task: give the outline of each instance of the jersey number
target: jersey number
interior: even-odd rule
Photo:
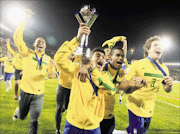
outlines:
[[[149,85],[152,87],[154,87],[156,80],[157,79],[152,79],[152,83]]]

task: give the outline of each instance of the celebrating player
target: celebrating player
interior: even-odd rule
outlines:
[[[14,94],[15,92],[14,100],[17,100],[18,98],[18,94],[19,80],[21,80],[22,76],[22,69],[23,71],[22,66],[22,56],[18,53],[17,53],[11,48],[10,44],[10,40],[8,37],[6,40],[7,44],[7,48],[10,53],[14,56],[13,63],[12,63],[15,68],[15,79]]]
[[[163,45],[159,36],[155,36],[150,38],[145,42],[144,49],[145,58],[140,60],[135,61],[131,66],[129,72],[124,78],[121,82],[119,88],[127,93],[130,93],[127,100],[127,105],[129,116],[129,125],[127,129],[128,134],[133,134],[135,130],[138,134],[145,134],[147,131],[149,127],[153,113],[155,104],[156,96],[160,86],[163,82],[164,91],[168,92],[172,91],[173,81],[171,77],[169,77],[169,72],[167,67],[163,64],[159,63],[159,59],[161,58],[162,52],[162,45]]]
[[[17,47],[19,52],[23,57],[23,77],[21,81],[20,91],[19,96],[19,108],[16,108],[15,112],[13,116],[13,120],[17,120],[17,118],[19,118],[23,120],[25,119],[29,111],[30,111],[30,125],[29,134],[37,134],[38,128],[38,121],[40,114],[42,110],[43,104],[44,88],[45,90],[44,80],[45,74],[51,59],[48,55],[45,54],[46,44],[46,40],[41,37],[37,38],[34,43],[33,45],[35,48],[35,50],[32,50],[27,47],[25,42],[23,40],[23,33],[27,19],[31,17],[33,13],[31,10],[26,10],[26,17],[23,21],[23,22],[19,24],[14,34],[14,41]],[[49,75],[52,76],[52,77],[57,75]]]
[[[72,77],[72,82],[70,99],[67,112],[67,119],[64,130],[64,134],[74,133],[75,134],[79,133],[80,134],[86,133],[89,134],[99,134],[100,132],[99,124],[103,117],[104,113],[104,97],[102,88],[104,87],[105,88],[113,91],[117,91],[116,90],[112,82],[108,79],[104,78],[97,68],[93,68],[97,65],[97,63],[91,62],[91,60],[83,56],[81,61],[84,65],[81,65],[77,63],[73,63],[69,60],[67,60],[68,55],[80,44],[79,41],[81,38],[83,33],[89,35],[90,31],[86,24],[82,23],[81,22],[79,29],[77,37],[73,38],[70,42],[66,41],[59,49],[55,55],[55,60],[58,67],[63,71],[70,77]],[[79,74],[80,65],[86,68],[90,71],[89,78],[91,79],[84,79]],[[94,52],[94,56],[97,54],[98,57],[100,55]],[[94,59],[96,62],[99,61]],[[96,88],[98,87],[103,87],[101,88]],[[80,81],[85,81],[83,82]]]
[[[56,125],[56,134],[60,134],[61,133],[60,129],[62,114],[68,107],[70,93],[71,85],[72,78],[70,77],[65,73],[57,66],[57,67],[59,71],[59,81],[58,86],[56,92],[56,111],[55,115]],[[68,59],[73,62],[75,57],[75,53],[73,52],[68,56],[67,60]]]
[[[6,92],[7,92],[12,88],[11,85],[11,78],[13,74],[14,71],[12,61],[13,63],[13,60],[12,55],[8,52],[7,51],[7,56],[2,58],[0,58],[0,61],[3,61],[5,65],[4,74],[5,75],[4,78],[5,84],[7,88],[6,87]]]
[[[127,49],[127,42],[125,37],[123,36],[118,36],[116,37],[115,37],[108,42],[106,41],[107,44],[113,44],[113,47],[112,45],[111,50],[109,56],[109,62],[105,64],[104,68],[103,70],[109,72],[112,78],[112,80],[115,86],[116,86],[117,88],[120,83],[122,78],[125,74],[125,72],[122,68],[122,64],[124,63],[124,58],[126,57]],[[103,120],[100,124],[101,132],[103,134],[112,134],[115,127],[115,119],[114,112],[115,98],[115,94],[113,95],[109,95],[106,91],[105,94],[105,112]],[[124,42],[123,43],[123,44],[120,43]]]

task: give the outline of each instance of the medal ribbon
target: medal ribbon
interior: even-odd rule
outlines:
[[[162,69],[158,63],[151,58],[149,57],[147,57],[147,59],[156,65],[158,69],[162,72],[164,76],[167,76],[166,72]]]
[[[94,83],[91,78],[91,74],[89,72],[90,79],[89,80],[93,88],[96,95],[97,97],[98,93],[97,95],[98,88]]]
[[[148,56],[147,59],[156,65],[159,70],[161,71],[164,76],[167,76],[166,72],[163,70],[157,62]],[[163,79],[162,84],[166,84]]]
[[[44,54],[40,57],[40,60],[39,60],[37,55],[35,51],[35,53],[37,62],[38,62],[39,67],[41,67],[42,63],[42,61]]]

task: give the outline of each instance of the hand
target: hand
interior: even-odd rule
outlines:
[[[81,82],[85,82],[87,77],[89,80],[90,78],[89,73],[87,67],[87,65],[81,65],[79,69],[78,78],[78,80],[79,78]]]
[[[10,38],[7,38],[6,41],[6,43],[10,43]]]
[[[26,17],[29,18],[35,13],[31,10],[29,9],[26,9],[25,12]]]
[[[84,55],[82,55],[81,58],[81,62],[83,65],[87,65],[91,62],[90,58]]]
[[[164,90],[167,92],[171,92],[173,88],[173,79],[171,77],[167,76],[165,76],[163,80],[165,84],[163,84]]]
[[[88,25],[84,23],[80,23],[80,26],[78,30],[77,39],[80,41],[83,34],[89,35],[90,34],[90,30],[88,26],[86,26]]]
[[[147,85],[147,82],[141,78],[136,76],[134,76],[132,80],[130,82],[130,86],[134,89],[136,90],[137,89],[141,88],[146,85]]]
[[[53,79],[57,77],[56,73],[50,72],[49,74],[48,72],[48,77],[49,79]]]
[[[126,37],[124,36],[120,36],[120,40],[122,41],[126,41]]]
[[[173,84],[173,79],[171,77],[167,76],[165,76],[163,80],[164,81],[166,86],[172,86]]]
[[[23,75],[23,71],[22,71],[18,74]]]
[[[54,68],[56,68],[56,64],[54,60],[52,59],[51,58],[50,63]]]

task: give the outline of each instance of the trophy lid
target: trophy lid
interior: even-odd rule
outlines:
[[[91,18],[93,14],[96,14],[96,9],[93,7],[89,5],[85,5],[81,8],[80,13],[83,18],[85,22],[88,22]]]

